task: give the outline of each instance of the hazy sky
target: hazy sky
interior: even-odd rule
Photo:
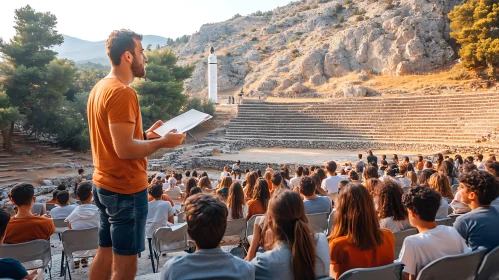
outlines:
[[[57,29],[60,33],[92,41],[105,40],[113,29],[128,28],[145,35],[157,35],[174,38],[187,34],[191,34],[198,30],[202,24],[227,20],[237,13],[244,15],[260,10],[265,11],[288,4],[291,0],[161,0],[135,1],[123,0],[119,1],[113,0],[86,0],[82,1],[62,0],[2,0],[0,11],[0,37],[5,39],[10,38],[14,35],[14,10],[28,4],[38,11],[49,11],[57,16],[58,22]]]

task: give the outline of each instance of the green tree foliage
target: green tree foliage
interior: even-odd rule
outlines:
[[[494,77],[498,76],[496,70],[499,65],[499,3],[495,0],[469,0],[460,6],[456,6],[448,15],[451,21],[450,26],[453,31],[450,34],[461,46],[459,53],[463,66],[468,69],[482,71],[480,70],[489,69],[489,76]]]
[[[183,108],[182,107],[182,112],[186,112],[192,109],[194,109],[205,113],[214,116],[215,114],[215,105],[210,99],[206,98],[193,97],[188,99],[187,100],[187,101]]]
[[[135,81],[132,85],[138,92],[140,101],[144,127],[148,127],[158,120],[166,120],[178,115],[186,100],[186,96],[182,93],[184,88],[184,80],[191,77],[194,67],[193,65],[184,67],[176,65],[178,58],[170,48],[158,49],[146,52],[148,58],[146,78]]]
[[[8,151],[12,151],[12,143],[11,139],[14,126],[14,122],[20,120],[22,116],[17,108],[10,105],[9,99],[5,92],[0,92],[0,132],[4,140],[2,148]]]

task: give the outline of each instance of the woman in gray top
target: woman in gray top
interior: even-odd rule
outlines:
[[[256,279],[313,279],[326,276],[329,276],[329,259],[328,244],[324,234],[316,234],[314,238],[307,222],[303,202],[299,194],[295,192],[287,190],[283,190],[274,194],[269,203],[266,217],[267,223],[266,227],[270,229],[274,238],[275,244],[273,249],[264,253],[258,253],[251,262],[255,267],[255,273]]]

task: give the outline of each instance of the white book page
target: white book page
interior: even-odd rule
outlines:
[[[212,116],[201,112],[194,109],[192,109],[187,112],[168,121],[154,131],[156,133],[162,137],[170,131],[176,129],[178,133],[182,133],[186,132],[200,124],[212,118]]]

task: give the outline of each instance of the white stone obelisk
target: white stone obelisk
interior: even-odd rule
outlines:
[[[213,46],[210,50],[210,54],[208,58],[208,89],[209,99],[216,104],[218,104],[217,91],[217,58],[215,54],[214,53],[214,49]]]

